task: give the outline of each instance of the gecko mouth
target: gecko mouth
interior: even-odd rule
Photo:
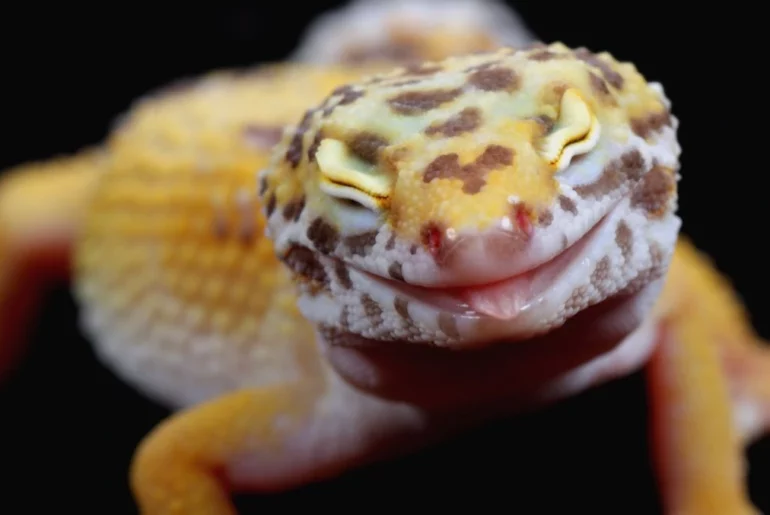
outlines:
[[[486,317],[504,320],[512,319],[535,304],[559,278],[572,267],[581,263],[588,248],[601,232],[613,210],[612,209],[582,236],[571,245],[547,260],[537,264],[525,271],[509,277],[491,282],[449,287],[436,287],[417,285],[391,279],[363,271],[369,278],[409,299],[455,315],[474,317]]]

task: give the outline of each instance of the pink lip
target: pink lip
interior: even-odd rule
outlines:
[[[546,292],[551,285],[574,263],[604,223],[604,218],[568,248],[549,260],[539,264],[525,272],[494,282],[464,286],[450,287],[431,287],[419,286],[389,279],[364,272],[372,279],[385,283],[390,287],[415,300],[453,314],[469,316],[480,316],[504,320],[513,319]]]

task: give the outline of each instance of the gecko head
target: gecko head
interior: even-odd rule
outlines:
[[[418,342],[460,348],[503,340],[525,339],[554,329],[590,307],[621,298],[647,298],[623,309],[638,323],[655,295],[641,295],[659,285],[673,252],[680,223],[675,213],[679,149],[676,137],[677,122],[659,84],[648,83],[632,64],[620,63],[610,56],[555,44],[522,50],[505,48],[484,54],[458,56],[399,69],[339,88],[320,105],[308,110],[294,130],[287,132],[260,178],[269,231],[278,253],[301,284],[300,310],[329,335],[352,335],[365,340]]]

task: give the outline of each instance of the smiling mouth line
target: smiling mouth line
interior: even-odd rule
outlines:
[[[568,247],[549,259],[537,264],[525,271],[497,281],[459,286],[436,287],[417,285],[388,278],[348,265],[371,280],[397,292],[409,299],[455,315],[474,318],[489,318],[503,320],[511,320],[534,304],[561,275],[566,272],[601,230],[614,209],[610,210],[584,234]]]

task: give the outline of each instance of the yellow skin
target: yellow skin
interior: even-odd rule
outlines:
[[[310,269],[280,262],[319,216],[343,238],[356,232],[337,199],[350,194],[378,216],[359,219],[394,238],[396,250],[411,246],[427,266],[405,258],[400,269],[405,281],[438,287],[454,283],[474,287],[473,276],[431,263],[447,262],[422,228],[428,220],[472,238],[510,215],[510,195],[528,207],[513,217],[521,230],[547,231],[545,211],[552,217],[551,230],[560,229],[563,186],[558,178],[578,165],[606,164],[603,144],[627,138],[632,122],[668,111],[665,103],[634,68],[603,54],[592,64],[558,43],[548,48],[448,60],[429,81],[467,80],[466,68],[496,60],[517,71],[522,82],[515,88],[500,75],[505,91],[494,97],[472,89],[427,112],[394,114],[385,104],[399,88],[429,88],[423,84],[384,86],[413,78],[404,69],[366,80],[372,69],[315,68],[286,64],[242,77],[217,73],[184,89],[141,101],[100,150],[23,168],[4,177],[0,190],[0,302],[4,308],[30,287],[24,280],[44,268],[68,276],[68,251],[73,254],[76,291],[84,309],[84,324],[106,364],[143,392],[180,410],[149,434],[138,449],[131,470],[131,485],[142,513],[234,514],[229,491],[267,492],[296,487],[393,454],[413,450],[504,410],[509,413],[568,395],[639,367],[643,363],[616,364],[578,388],[536,377],[520,381],[503,403],[481,387],[472,399],[459,394],[463,387],[430,380],[431,367],[471,371],[471,384],[495,369],[482,366],[504,355],[517,372],[595,356],[572,356],[578,346],[548,339],[563,327],[574,328],[568,337],[588,347],[594,335],[571,322],[615,293],[585,293],[584,303],[553,316],[553,325],[524,320],[510,334],[520,340],[506,345],[468,340],[459,315],[453,331],[424,324],[405,337],[386,322],[393,309],[380,305],[382,332],[362,314],[358,324],[324,318],[346,301],[341,276],[326,272],[326,283]],[[639,246],[660,244],[663,256],[646,283],[655,284],[655,274],[666,274],[661,294],[623,336],[642,326],[650,328],[655,346],[639,358],[647,363],[657,466],[666,514],[755,513],[744,487],[743,446],[762,434],[770,420],[770,388],[762,376],[770,361],[731,287],[686,239],[667,247],[645,232],[635,232]],[[488,173],[477,194],[468,195],[468,181],[453,177],[424,181],[428,162],[449,152],[466,164],[481,154],[480,140],[513,147],[516,159]],[[342,262],[354,282],[364,280],[356,267],[386,277],[393,262],[340,245],[317,258],[328,268]],[[434,139],[422,130],[470,105],[501,114],[496,120],[485,117],[474,133]],[[343,145],[355,132],[375,130],[388,140],[365,175]],[[348,91],[365,92],[324,117],[320,108],[308,117],[296,166],[286,157],[297,130],[290,127],[276,147],[274,127],[299,123],[307,107],[337,105]],[[25,319],[3,316],[0,366],[10,367]],[[648,204],[645,224],[674,223],[675,189],[669,188]],[[342,339],[331,346],[320,337],[339,336],[345,331],[396,346],[391,357]],[[385,383],[363,381],[349,365],[352,356],[384,373]],[[612,102],[590,78],[622,76],[622,91],[605,80]],[[489,412],[469,412],[467,404],[489,399],[499,403]],[[663,177],[676,176],[675,144],[662,168]],[[512,319],[499,314],[484,326],[508,331]],[[307,154],[318,132],[322,137],[312,160]],[[453,414],[468,414],[468,423],[452,424]],[[755,417],[747,422],[738,408],[750,407]],[[358,86],[329,95],[335,88],[350,81]],[[565,235],[572,243],[588,226]],[[531,261],[545,258],[529,251],[519,251]],[[394,369],[402,384],[386,381]],[[557,87],[541,77],[558,80],[569,87]],[[533,57],[547,50],[560,58]],[[561,343],[559,352],[537,351]],[[44,256],[60,256],[51,268]],[[387,338],[407,340],[407,349]],[[361,282],[359,291],[376,295]]]

